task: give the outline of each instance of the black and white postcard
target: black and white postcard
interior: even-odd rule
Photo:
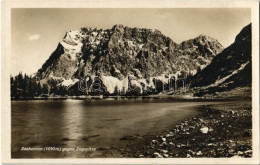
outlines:
[[[4,0],[2,4],[2,75],[1,79],[2,149],[2,163],[45,163],[138,164],[150,163],[161,164],[206,164],[230,163],[249,164],[259,164],[259,3],[255,1],[182,1],[81,1],[26,1]]]

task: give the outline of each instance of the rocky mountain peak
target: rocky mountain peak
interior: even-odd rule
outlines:
[[[235,42],[246,41],[251,41],[251,37],[252,33],[251,30],[252,32],[251,28],[252,30],[252,25],[250,24],[248,25],[242,29],[240,33],[236,36],[235,41]]]
[[[173,76],[176,80],[178,77],[196,73],[199,68],[203,68],[208,65],[216,54],[222,51],[223,48],[220,43],[208,37],[201,36],[184,42],[180,44],[176,44],[173,40],[163,34],[158,30],[154,30],[142,28],[132,28],[118,24],[109,29],[104,30],[95,28],[84,27],[79,30],[67,32],[57,48],[43,66],[38,72],[36,77],[42,81],[47,81],[52,78],[58,83],[68,84],[73,83],[86,76],[98,77],[106,88],[109,88],[109,93],[113,92],[116,88],[122,90],[130,86],[123,83],[131,80],[130,84],[138,87],[141,94],[144,89],[154,88],[154,80],[166,82]]]
[[[202,95],[206,93],[209,94],[213,94],[217,91],[224,91],[233,89],[239,87],[250,87],[252,82],[252,72],[251,67],[252,69],[251,48],[251,24],[249,24],[241,30],[241,31],[236,37],[235,42],[225,49],[215,57],[209,65],[201,72],[195,75],[192,79],[191,87],[195,87],[201,89],[198,95]]]
[[[180,45],[181,49],[184,49],[186,54],[195,55],[196,57],[196,54],[192,53],[191,49],[192,50],[197,49],[198,51],[198,52],[202,53],[204,57],[207,56],[213,57],[221,52],[224,48],[218,41],[218,40],[215,39],[205,35],[199,35],[199,36],[193,39],[188,40],[181,43]]]

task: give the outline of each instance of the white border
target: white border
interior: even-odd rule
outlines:
[[[13,0],[7,1],[2,1],[2,75],[1,79],[2,85],[1,111],[2,117],[2,163],[56,163],[69,164],[73,163],[106,164],[171,164],[180,164],[259,164],[259,5],[258,1],[181,1],[159,0],[131,0],[126,1],[104,0],[105,1],[98,0],[94,1],[86,0],[43,0],[40,1],[36,0]],[[80,158],[72,159],[68,158],[60,159],[11,159],[11,144],[10,99],[10,85],[9,81],[10,77],[11,37],[11,8],[251,8],[252,28],[252,47],[253,75],[253,84],[252,82],[253,96],[253,154],[253,158],[166,158],[161,159],[155,158],[140,158],[136,159],[132,158],[94,158],[88,159]]]

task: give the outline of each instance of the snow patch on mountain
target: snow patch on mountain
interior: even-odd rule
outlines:
[[[80,36],[80,32],[78,31],[69,31],[71,32],[67,32],[62,42],[59,43],[64,47],[65,53],[70,55],[71,60],[76,60],[77,58],[77,53],[81,53],[81,49],[83,45],[80,37],[78,36]]]
[[[69,80],[64,80],[61,84],[61,85],[66,86],[68,87],[74,85],[77,81],[78,83],[79,79],[67,79]]]
[[[124,91],[122,90],[126,91],[128,88],[128,79],[126,78],[122,80],[119,80],[118,78],[111,76],[106,76],[102,75],[101,78],[102,81],[107,90],[107,92],[111,94],[114,93],[116,88],[117,88],[118,91]]]

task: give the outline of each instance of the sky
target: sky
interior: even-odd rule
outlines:
[[[202,34],[207,35],[216,39],[226,48],[233,43],[236,36],[243,28],[251,22],[251,15],[250,9],[242,8],[197,8],[173,8],[165,9],[148,8],[144,9],[140,8],[130,9],[104,9],[106,8],[98,9],[93,8],[71,9],[67,8],[61,9],[49,9],[43,8],[39,9],[12,9],[11,18],[11,53],[12,57],[11,66],[12,64],[11,74],[15,75],[22,71],[23,73],[32,74],[37,72],[55,49],[64,36],[66,31],[75,30],[85,27],[95,27],[105,29],[109,29],[116,24],[123,24],[124,26],[144,28],[155,29],[159,30],[165,35],[170,37],[174,42],[179,43],[186,40],[194,38]]]

